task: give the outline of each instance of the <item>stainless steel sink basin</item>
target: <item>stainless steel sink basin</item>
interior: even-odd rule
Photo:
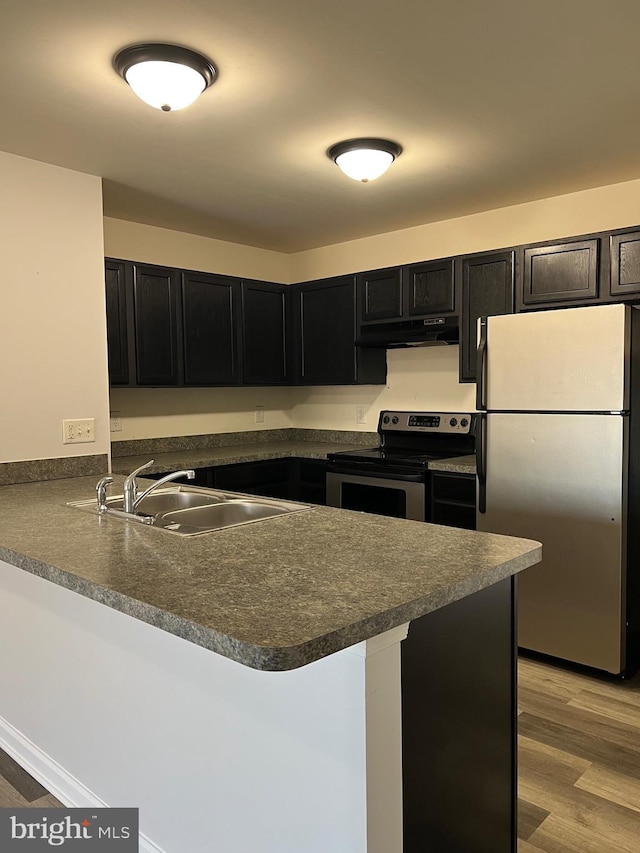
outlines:
[[[183,535],[189,535],[236,526],[267,519],[310,508],[305,505],[294,504],[290,505],[257,498],[237,499],[233,498],[221,503],[183,509],[163,513],[156,521],[156,525]]]
[[[158,489],[139,503],[134,514],[124,513],[124,495],[111,496],[106,499],[107,510],[101,517],[118,519],[141,523],[183,536],[192,536],[273,518],[292,513],[312,509],[309,505],[274,499],[242,495],[183,485],[177,485]],[[97,513],[97,502],[93,500],[71,501],[68,505]]]
[[[224,494],[202,489],[179,486],[156,490],[141,500],[137,508],[137,512],[143,515],[157,515],[176,510],[220,504],[226,499]],[[107,498],[106,505],[110,508],[124,509],[124,500],[122,495]]]

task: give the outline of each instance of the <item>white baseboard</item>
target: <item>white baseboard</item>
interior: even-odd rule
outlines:
[[[62,803],[69,808],[107,808],[108,804],[103,801],[8,722],[0,716],[0,746],[22,767],[28,772]],[[141,853],[165,853],[165,851],[140,832],[139,841]]]

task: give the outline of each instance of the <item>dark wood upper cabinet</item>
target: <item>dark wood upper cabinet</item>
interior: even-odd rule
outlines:
[[[459,374],[461,382],[471,382],[476,380],[477,334],[477,322],[479,317],[512,313],[514,309],[514,251],[506,251],[465,257],[461,258],[461,319],[459,361]]]
[[[551,307],[560,303],[585,304],[598,299],[599,239],[569,241],[552,245],[525,247],[523,255],[522,307]]]
[[[386,381],[386,353],[384,349],[364,349],[355,346],[356,316],[356,289],[354,276],[343,276],[334,278],[290,286],[293,299],[292,321],[294,325],[295,381],[303,385],[382,384]]]
[[[240,383],[239,322],[239,281],[221,276],[189,272],[183,272],[182,277],[182,295],[184,378],[184,385],[230,385]]]
[[[260,385],[264,384],[281,385],[288,383],[288,347],[286,317],[286,285],[244,281],[242,285],[242,320],[243,374],[244,384]]]
[[[133,291],[137,379],[138,385],[164,386],[177,385],[179,381],[178,348],[178,299],[179,275],[177,270],[142,264],[133,264]]]
[[[409,265],[402,267],[402,276],[404,315],[408,317],[417,317],[453,313],[455,308],[454,265],[453,258]]]
[[[399,267],[358,274],[356,278],[358,298],[358,322],[360,329],[388,323],[418,320],[422,318],[456,314],[454,267],[454,258],[449,258],[406,265]]]
[[[127,304],[126,274],[124,262],[107,259],[105,263],[106,309],[109,379],[111,385],[119,385],[128,384],[130,380],[129,370]]]
[[[402,280],[401,267],[357,274],[357,281],[358,297],[360,301],[359,308],[359,316],[360,322],[366,322],[398,319],[402,317],[404,305],[402,287]]]
[[[615,298],[623,298],[640,294],[640,231],[633,231],[627,233],[615,234],[610,237],[610,260],[611,264],[610,287],[610,295]]]

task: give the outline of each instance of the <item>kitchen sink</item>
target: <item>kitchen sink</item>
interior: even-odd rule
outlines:
[[[227,499],[223,493],[206,490],[195,487],[176,486],[155,490],[140,501],[136,511],[141,514],[154,516],[172,511],[214,505],[219,504]],[[107,507],[124,510],[124,499],[122,495],[107,498],[106,503]]]
[[[236,526],[275,517],[304,509],[311,509],[305,505],[289,505],[264,499],[230,499],[219,503],[170,511],[162,514],[156,521],[156,526],[184,535],[189,535]]]
[[[311,509],[309,505],[274,499],[221,492],[194,486],[177,485],[155,490],[138,504],[135,513],[125,513],[124,508],[124,495],[109,496],[105,501],[106,511],[99,514],[104,517],[140,523],[183,536],[193,536],[256,522]],[[68,505],[98,514],[96,499],[69,502]]]

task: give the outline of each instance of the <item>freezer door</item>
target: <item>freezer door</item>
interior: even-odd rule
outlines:
[[[491,317],[487,318],[487,335],[484,398],[487,410],[514,411],[621,411],[628,409],[628,373],[625,369],[626,355],[629,351],[631,307],[618,304]]]
[[[612,415],[501,414],[488,413],[484,435],[487,473],[486,512],[478,515],[478,529],[542,541],[542,562],[518,575],[518,643],[522,647],[614,673],[624,670],[624,626],[626,573],[625,534],[626,459],[624,451],[629,418]]]

